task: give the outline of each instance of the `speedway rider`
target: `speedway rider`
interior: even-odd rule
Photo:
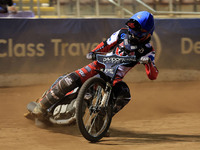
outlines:
[[[111,37],[106,40],[102,42],[86,56],[90,60],[95,52],[111,52],[121,56],[132,55],[136,55],[136,58],[141,60],[135,63],[128,66],[120,66],[118,69],[116,78],[114,82],[114,91],[118,98],[114,107],[114,115],[127,104],[130,100],[130,94],[128,86],[122,81],[122,79],[128,71],[132,68],[137,64],[144,64],[148,78],[152,80],[157,79],[158,71],[154,63],[155,51],[150,43],[151,37],[154,31],[154,19],[152,14],[146,11],[142,11],[133,15],[126,23],[126,27],[119,30],[111,35]],[[103,67],[104,66],[96,61],[93,62],[69,74],[59,77],[53,85],[39,101],[34,109],[32,113],[39,118],[43,116],[48,108],[50,108],[52,105],[65,96],[65,94],[71,91],[77,87],[80,87],[88,78],[92,77],[98,73],[95,70]],[[123,48],[122,47],[125,40],[131,43],[131,50],[128,51]]]

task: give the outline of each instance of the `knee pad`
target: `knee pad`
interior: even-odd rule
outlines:
[[[63,92],[61,93],[66,94],[68,92],[69,92],[75,88],[79,86],[81,86],[82,82],[81,84],[81,80],[79,76],[74,72],[73,73],[66,75],[59,81],[58,86],[60,90],[60,92]]]
[[[80,78],[76,73],[73,73],[63,76],[63,78],[58,81],[57,84],[54,85],[47,93],[40,102],[45,108],[49,108],[52,104],[56,103],[56,102],[64,97],[66,93],[70,92],[71,91],[75,88],[82,85],[81,84]]]

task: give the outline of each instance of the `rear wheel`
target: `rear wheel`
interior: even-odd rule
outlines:
[[[77,123],[81,133],[86,139],[92,142],[96,142],[100,140],[106,133],[109,128],[112,118],[112,106],[110,102],[106,105],[104,107],[100,106],[101,102],[102,99],[105,93],[105,89],[106,85],[105,81],[100,78],[94,77],[89,79],[84,83],[79,92],[77,100],[76,114],[77,116]]]

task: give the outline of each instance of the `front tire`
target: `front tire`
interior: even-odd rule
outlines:
[[[106,83],[103,79],[97,77],[93,77],[93,78],[88,79],[82,86],[79,92],[77,99],[76,113],[78,128],[79,126],[80,131],[84,137],[86,139],[92,142],[96,142],[103,138],[109,128],[112,118],[112,105],[110,101],[109,101],[108,105],[104,107],[100,107],[101,102],[102,98],[105,93]]]

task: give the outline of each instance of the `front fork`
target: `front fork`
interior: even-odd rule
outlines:
[[[106,84],[105,92],[101,101],[100,108],[108,106],[108,103],[110,98],[112,87],[112,86],[108,81]]]
[[[88,128],[89,133],[91,132],[92,126],[93,126],[96,119],[99,113],[99,110],[100,112],[102,108],[106,108],[108,105],[108,104],[110,97],[112,89],[112,85],[108,82],[106,83],[106,87],[104,91],[104,94],[101,100],[101,96],[98,96],[98,100],[97,100],[94,108],[93,113],[90,114],[91,116],[88,122],[90,122],[91,126],[89,130]],[[99,89],[98,92],[97,96],[98,95],[102,92],[102,89]],[[98,105],[98,104],[100,100],[100,105]]]

